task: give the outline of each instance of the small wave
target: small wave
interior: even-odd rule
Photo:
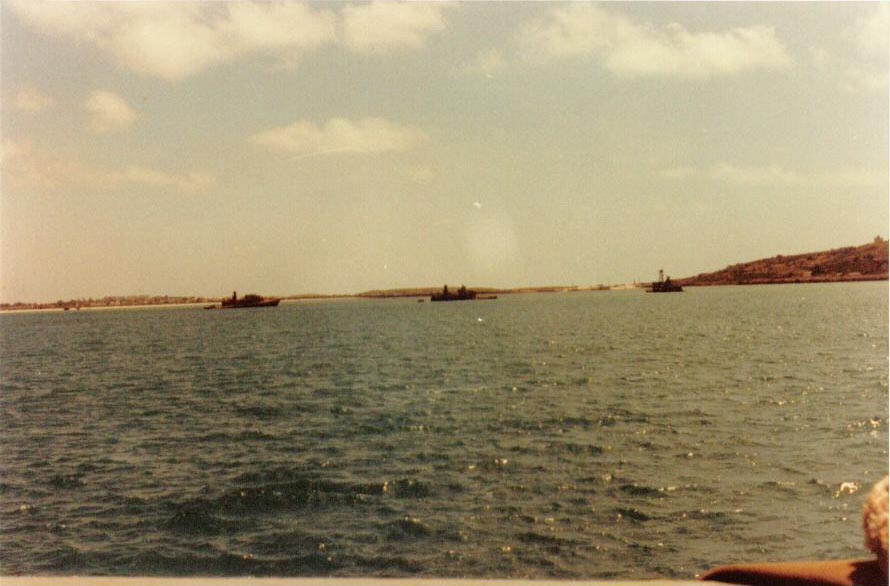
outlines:
[[[50,478],[47,483],[51,487],[59,489],[73,489],[83,487],[84,483],[81,479],[81,474],[68,474],[66,475],[56,475]]]
[[[85,565],[82,553],[78,549],[71,547],[62,547],[45,551],[36,555],[34,560],[38,571],[59,572],[63,572],[67,573],[76,571]]]
[[[205,511],[197,508],[185,507],[178,511],[169,519],[163,524],[163,528],[174,532],[192,535],[213,535],[221,533],[233,527],[237,529],[240,524],[235,524],[224,521]]]
[[[796,483],[792,482],[774,481],[767,481],[760,483],[761,487],[792,493],[796,492]]]
[[[604,450],[600,446],[589,444],[583,444],[568,442],[561,443],[553,443],[548,445],[548,448],[552,449],[557,452],[564,452],[572,454],[579,454],[597,456],[602,454]]]
[[[594,426],[596,422],[584,417],[560,417],[550,421],[551,424],[564,428],[573,428],[578,427],[584,429],[588,429]]]
[[[313,472],[312,468],[307,466],[301,466],[299,467],[277,468],[265,469],[261,471],[251,471],[240,474],[233,479],[233,482],[238,485],[242,485],[255,486],[265,484],[296,482],[312,477]]]
[[[419,562],[400,557],[386,556],[364,557],[356,556],[349,560],[354,566],[369,570],[384,576],[399,575],[418,575],[426,570],[426,566]]]
[[[631,484],[623,484],[618,489],[625,493],[636,496],[663,496],[663,490],[661,489],[640,485],[635,483]]]
[[[232,438],[228,434],[220,432],[212,432],[198,437],[196,440],[197,442],[206,443],[222,442],[230,440]]]
[[[398,540],[412,540],[427,537],[432,534],[432,529],[418,518],[409,517],[405,517],[401,519],[387,523],[384,528],[387,539]]]
[[[238,406],[234,409],[238,414],[262,420],[270,420],[278,417],[282,414],[282,410],[278,407],[266,406]]]
[[[247,430],[238,434],[235,439],[237,441],[260,440],[273,440],[277,439],[276,436],[268,434],[264,432],[257,430]]]
[[[650,516],[636,508],[617,508],[616,511],[617,515],[622,518],[627,518],[635,522],[644,522],[650,520]]]
[[[292,470],[277,470],[261,473],[250,473],[239,475],[235,480],[237,486],[218,497],[209,499],[203,498],[186,503],[185,507],[208,514],[235,515],[239,516],[268,513],[289,509],[315,509],[331,506],[352,506],[364,503],[371,497],[389,497],[399,499],[421,499],[432,495],[432,490],[428,484],[413,478],[402,478],[380,482],[358,483],[343,482],[321,479],[318,475],[302,469]]]
[[[365,422],[354,428],[353,433],[361,435],[387,435],[397,432],[430,432],[431,430],[428,424],[420,423],[413,419],[408,417],[396,417],[384,416],[371,421]]]
[[[689,518],[699,520],[718,520],[725,521],[728,517],[727,513],[720,511],[702,509],[684,514]]]
[[[500,419],[489,423],[488,427],[490,431],[500,432],[506,430],[515,430],[527,432],[534,432],[544,430],[545,424],[539,420],[535,420],[515,418],[509,419]]]
[[[321,552],[305,555],[290,556],[284,560],[275,559],[271,560],[258,558],[252,555],[240,555],[229,553],[221,553],[217,555],[200,556],[191,554],[179,555],[166,555],[154,552],[147,552],[126,560],[127,573],[151,575],[172,575],[176,576],[199,575],[222,576],[319,575],[328,574],[340,567],[333,557]]]
[[[502,471],[506,469],[510,466],[510,460],[506,458],[495,457],[491,459],[487,459],[481,462],[477,465],[472,465],[472,469],[478,468],[487,471]]]
[[[353,504],[361,499],[361,495],[357,494],[348,495],[325,483],[309,480],[303,480],[298,482],[232,489],[217,499],[208,501],[198,501],[195,505],[211,510],[215,510],[225,514],[238,515],[261,514],[291,508],[319,508],[329,505]]]
[[[423,498],[431,495],[431,491],[428,485],[417,480],[411,479],[398,479],[391,482],[384,482],[381,492],[391,494],[397,498]]]
[[[806,483],[812,487],[816,487],[824,493],[832,494],[832,486],[828,483],[822,480],[816,478],[812,478]]]
[[[620,421],[613,415],[607,415],[601,418],[597,421],[597,425],[601,427],[611,427],[615,425]]]
[[[545,534],[534,531],[527,531],[516,536],[519,541],[529,544],[533,544],[543,546],[547,549],[555,553],[563,546],[567,546],[573,544],[572,540],[566,539],[555,535]]]

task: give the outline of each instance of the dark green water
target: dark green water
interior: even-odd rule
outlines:
[[[888,284],[842,284],[694,289],[678,295],[648,295],[638,291],[516,296],[485,302],[348,301],[288,304],[273,309],[209,312],[194,308],[0,315],[2,354],[0,449],[0,573],[235,575],[420,575],[490,577],[689,577],[720,562],[863,556],[860,511],[864,491],[886,473],[888,453]],[[862,489],[840,489],[849,481]]]

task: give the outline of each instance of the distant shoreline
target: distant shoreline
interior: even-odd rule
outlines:
[[[888,274],[882,275],[852,275],[844,277],[828,276],[822,278],[798,279],[762,279],[747,281],[698,282],[690,283],[685,280],[676,280],[685,287],[725,287],[755,285],[800,285],[851,282],[888,282]],[[432,292],[438,292],[439,288],[410,288],[404,289],[375,290],[356,294],[304,295],[281,297],[283,305],[309,301],[360,300],[375,300],[420,298],[429,297]],[[575,292],[643,290],[649,283],[619,285],[581,287],[579,286],[559,286],[508,288],[472,288],[485,295],[538,294],[569,293]],[[142,309],[148,310],[177,308],[200,307],[219,303],[220,299],[209,299],[198,302],[194,301],[120,304],[71,306],[66,311],[70,312],[89,311],[104,311]],[[48,313],[64,313],[66,308],[52,304],[20,304],[26,307],[0,307],[0,313],[17,314]]]
[[[781,255],[728,266],[722,270],[674,280],[680,286],[714,286],[748,284],[794,284],[863,281],[886,281],[888,277],[888,241],[878,236],[870,243],[856,247],[846,247],[817,252],[790,255]]]
[[[888,241],[879,236],[870,243],[856,247],[848,247],[788,256],[781,255],[729,266],[722,270],[674,280],[676,284],[685,287],[703,287],[749,285],[797,284],[878,281],[888,281]],[[128,296],[105,296],[101,298],[60,300],[52,303],[0,303],[0,312],[18,312],[72,311],[102,309],[176,307],[205,305],[221,303],[222,299],[199,296],[132,295]],[[418,298],[431,296],[442,291],[439,287],[402,288],[371,290],[353,294],[319,294],[311,293],[282,296],[268,296],[287,302],[314,300]],[[629,284],[579,286],[575,285],[553,285],[511,288],[471,287],[476,293],[486,296],[535,293],[560,293],[590,291],[634,290],[649,287],[651,283],[635,283]]]
[[[151,303],[109,304],[105,305],[97,304],[77,306],[72,305],[67,308],[53,304],[22,304],[28,307],[0,307],[0,313],[14,313],[18,314],[33,313],[54,313],[88,311],[105,311],[131,309],[144,309],[149,310],[153,309],[203,307],[220,303],[221,299],[209,299],[199,302],[188,301],[178,302],[174,301],[168,302]],[[322,300],[349,299],[357,298],[357,295],[314,295],[309,296],[281,297],[282,303],[291,303],[303,301]],[[44,307],[33,307],[33,305],[41,305]]]
[[[685,287],[708,287],[731,286],[754,285],[811,284],[851,282],[871,282],[888,281],[888,274],[877,275],[852,275],[845,277],[838,277],[830,276],[826,277],[796,278],[760,279],[733,281],[691,282],[686,282],[686,280],[678,280],[677,283]]]

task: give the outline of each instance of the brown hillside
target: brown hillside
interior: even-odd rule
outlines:
[[[744,284],[799,283],[874,280],[886,280],[888,276],[888,241],[877,238],[872,243],[857,247],[847,247],[825,251],[788,256],[779,255],[746,263],[732,265],[722,270],[677,280],[676,282],[685,286],[702,286]]]

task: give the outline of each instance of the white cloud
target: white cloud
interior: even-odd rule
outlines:
[[[867,57],[881,57],[885,62],[890,50],[890,4],[884,2],[874,4],[871,15],[857,20],[854,26],[846,31],[846,36],[856,45],[862,56]]]
[[[595,56],[613,73],[629,76],[676,76],[690,78],[703,78],[762,69],[781,69],[789,66],[792,61],[771,26],[756,26],[719,32],[691,32],[676,22],[660,29],[650,24],[639,24],[623,15],[608,11],[596,5],[573,4],[552,10],[548,20],[535,22],[523,27],[521,40],[526,57],[531,61],[589,55]]]
[[[661,173],[663,178],[678,181],[693,178],[704,178],[726,183],[745,186],[812,186],[821,185],[855,187],[867,187],[880,185],[886,181],[886,176],[880,173],[859,169],[839,169],[816,172],[804,172],[776,164],[760,166],[741,165],[722,162],[706,168],[685,165],[664,169]]]
[[[127,185],[167,188],[186,194],[195,194],[207,191],[214,182],[213,176],[195,171],[182,175],[168,173],[141,166],[131,165],[119,170],[104,170],[87,165],[77,160],[62,158],[37,151],[28,145],[6,140],[2,144],[0,159],[3,163],[3,172],[4,180],[10,180],[12,184],[22,187],[52,190],[70,188],[107,189],[117,188]]]
[[[46,109],[51,107],[55,104],[55,100],[50,96],[33,87],[24,87],[17,92],[14,101],[15,107],[20,110],[31,113],[38,113]]]
[[[413,148],[428,139],[423,131],[415,127],[400,125],[381,118],[369,117],[355,122],[340,118],[332,118],[321,127],[310,121],[298,121],[288,126],[270,129],[249,138],[255,144],[301,157],[351,152],[369,154],[404,151]]]
[[[856,53],[854,58],[846,60],[834,59],[829,55],[827,60],[816,59],[816,63],[826,69],[833,70],[839,77],[842,88],[853,93],[864,93],[878,91],[885,91],[888,86],[888,55],[890,55],[890,3],[877,3],[869,16],[857,19],[854,25],[844,30],[843,35],[852,45]]]
[[[742,185],[756,186],[771,185],[825,185],[859,187],[879,185],[887,180],[882,174],[863,170],[847,169],[805,173],[775,164],[764,166],[743,166],[730,164],[724,162],[711,167],[708,172],[709,177],[716,180]]]
[[[110,52],[120,65],[136,72],[172,80],[192,75],[210,66],[234,57],[237,50],[236,46],[227,42],[211,22],[202,20],[196,4],[164,5],[157,7],[150,3],[109,3],[109,7],[120,20],[114,20],[106,30],[83,32],[89,40],[93,35],[101,35],[97,41],[99,47]]]
[[[319,46],[330,41],[335,37],[336,21],[334,14],[327,11],[314,11],[307,4],[291,2],[283,3],[250,3],[239,2],[227,4],[228,18],[223,20],[220,26],[226,36],[237,41],[244,51],[288,51],[305,49]]]
[[[854,63],[847,66],[843,73],[843,78],[842,87],[847,90],[855,93],[879,91],[884,90],[888,87],[888,73],[886,68],[880,68],[864,66]]]
[[[788,170],[779,165],[770,165],[762,167],[739,166],[726,163],[720,163],[712,167],[709,172],[711,178],[732,183],[748,185],[786,184],[799,184],[804,183],[804,176],[794,171]]]
[[[174,80],[196,74],[211,66],[252,53],[268,54],[284,59],[292,59],[294,55],[334,40],[336,35],[335,17],[328,10],[315,10],[303,3],[212,3],[108,2],[90,3],[68,2],[36,2],[29,0],[10,0],[9,4],[19,19],[43,33],[90,45],[109,53],[118,65],[141,74]]]
[[[91,131],[97,134],[103,134],[123,131],[131,125],[137,118],[136,112],[130,107],[124,98],[112,92],[103,90],[97,90],[92,92],[83,104],[84,108],[91,114],[89,125]]]
[[[209,174],[194,171],[183,175],[176,175],[139,166],[131,165],[121,172],[112,173],[114,182],[133,183],[156,187],[171,187],[178,191],[191,194],[205,192],[211,187],[214,182],[213,178]]]
[[[883,67],[871,62],[867,59],[845,60],[838,57],[823,48],[817,47],[809,47],[810,56],[814,65],[824,73],[835,78],[843,90],[853,93],[866,93],[885,90],[889,83],[887,67]]]
[[[522,42],[530,59],[539,58],[543,59],[583,55],[606,49],[613,42],[610,36],[616,38],[626,36],[637,28],[630,21],[622,16],[613,14],[595,6],[574,4],[554,10],[550,12],[549,21],[541,20],[526,25],[521,32]]]
[[[451,4],[430,2],[379,2],[344,6],[339,13],[297,2],[102,2],[92,3],[7,0],[19,20],[45,34],[92,46],[109,54],[118,66],[142,74],[169,80],[179,80],[199,73],[210,67],[254,54],[270,56],[285,64],[293,64],[306,52],[325,44],[341,42],[351,50],[358,52],[385,52],[422,47],[429,36],[443,30],[446,25],[444,14]]]
[[[427,37],[445,29],[444,11],[452,5],[438,2],[387,2],[376,0],[372,3],[346,6],[342,11],[343,41],[349,49],[360,52],[383,52],[401,49],[417,49],[425,43]]]

